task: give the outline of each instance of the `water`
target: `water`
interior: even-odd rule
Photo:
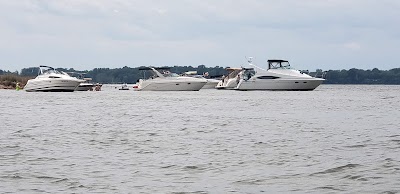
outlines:
[[[0,193],[263,193],[400,193],[400,106],[400,86],[346,86],[324,85],[311,92],[231,91],[203,90],[196,92],[146,92],[120,91],[106,84],[101,92],[45,93],[29,93],[21,91],[0,90]]]

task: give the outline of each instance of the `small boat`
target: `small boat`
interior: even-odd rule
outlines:
[[[76,87],[75,91],[93,91],[93,89],[95,86],[95,84],[91,82],[92,80],[92,78],[84,78],[82,79],[86,81],[84,82],[79,84],[77,88]]]
[[[121,88],[118,89],[120,90],[129,90],[129,88],[127,84],[125,82],[121,87]]]
[[[96,83],[94,87],[94,91],[101,91],[102,85],[103,84],[97,83]]]
[[[178,74],[170,72],[168,67],[145,67],[138,69],[144,71],[150,71],[153,75],[145,79],[140,79],[134,87],[135,90],[140,91],[198,91],[208,82],[204,79],[200,79],[186,76],[179,76]]]
[[[46,66],[40,66],[39,69],[40,69],[39,74],[36,78],[28,80],[27,84],[24,88],[25,91],[30,92],[73,92],[77,88],[80,83],[84,82],[85,81],[71,76],[64,72],[57,71],[57,70],[52,67]]]

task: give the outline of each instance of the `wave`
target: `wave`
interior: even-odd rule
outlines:
[[[348,164],[346,165],[341,166],[333,168],[332,168],[319,172],[318,172],[311,174],[311,176],[314,175],[327,174],[339,172],[344,171],[348,169],[356,168],[357,167],[362,165],[358,164]]]

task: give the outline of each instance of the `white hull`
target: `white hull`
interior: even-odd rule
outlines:
[[[73,92],[80,83],[80,81],[79,80],[61,79],[56,79],[58,80],[52,79],[31,79],[30,81],[29,79],[24,89],[25,91],[30,92]]]
[[[306,74],[304,74],[297,70],[291,69],[270,69],[268,70],[260,70],[250,77],[246,79],[246,73],[244,72],[240,73],[241,78],[239,84],[234,88],[237,90],[302,90],[306,91],[309,90],[313,90],[321,84],[325,79],[315,78],[310,76]]]
[[[77,86],[79,87],[76,87],[75,91],[89,91],[94,89],[92,88],[96,85],[89,83],[79,83],[81,84]]]
[[[244,81],[246,80],[241,80],[237,87],[234,89],[239,90],[298,90],[296,91],[305,90],[303,91],[313,90],[321,84],[324,80],[322,79],[313,78],[311,79],[287,79],[265,80],[252,80]]]
[[[313,90],[321,84],[324,80],[324,79],[312,77],[297,70],[291,68],[289,62],[285,60],[268,60],[268,69],[266,70],[258,67],[252,64],[250,57],[249,65],[257,68],[257,71],[252,68],[242,68],[238,70],[238,68],[230,68],[231,71],[226,78],[220,81],[216,88],[221,89],[252,90]]]
[[[206,83],[206,81],[199,80],[195,80],[198,78],[194,78],[191,80],[172,80],[162,79],[144,80],[140,80],[138,86],[139,87],[135,90],[142,91],[197,91],[201,89]]]
[[[148,79],[140,79],[138,83],[134,88],[138,91],[197,91],[201,89],[208,81],[205,79],[194,78],[192,77],[180,76],[174,73],[171,73],[168,71],[162,73],[158,70],[165,70],[165,68],[156,68],[151,67],[147,68],[143,68],[138,70],[151,70],[153,76]]]
[[[207,83],[201,88],[204,89],[215,89],[219,82],[219,80],[213,79],[207,79]]]

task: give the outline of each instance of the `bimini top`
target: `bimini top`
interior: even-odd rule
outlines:
[[[44,66],[42,65],[38,67],[43,68],[53,69],[55,68],[48,66]]]
[[[172,68],[168,67],[140,67],[139,70],[154,70],[152,69],[161,70],[168,70]]]
[[[287,60],[273,59],[269,60],[268,59],[268,63],[276,63],[289,62]]]
[[[290,69],[290,66],[289,61],[285,60],[275,59],[270,60],[266,61],[268,62],[268,69]]]

